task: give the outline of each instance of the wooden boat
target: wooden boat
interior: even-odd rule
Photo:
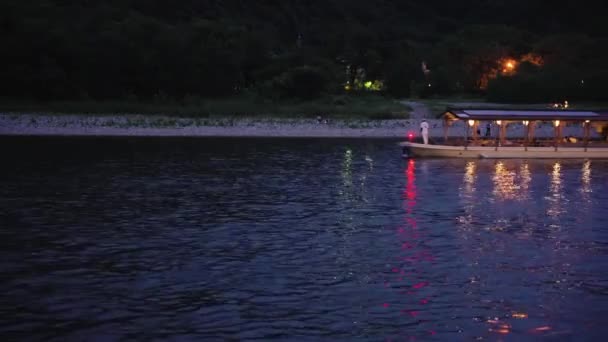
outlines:
[[[513,147],[499,147],[499,148],[483,146],[455,146],[422,144],[410,142],[404,142],[400,144],[404,149],[404,157],[434,157],[457,158],[505,158],[540,159],[540,158],[551,159],[608,159],[608,147],[560,147],[556,149],[553,147],[529,147],[527,148],[519,146]]]
[[[604,134],[608,131],[608,112],[560,110],[519,110],[497,109],[478,109],[449,109],[443,114],[444,124],[444,138],[442,144],[424,144],[412,141],[402,142],[403,152],[403,157],[481,158],[568,159],[608,159],[608,142],[603,134],[602,138],[590,139],[592,127]],[[459,120],[464,121],[464,138],[456,142],[448,140],[448,129]],[[553,137],[547,137],[543,140],[535,138],[534,134],[536,125],[543,122],[550,122],[553,129]],[[490,123],[497,128],[497,134],[489,140],[479,137],[478,130],[479,124],[484,121]],[[570,136],[564,138],[563,130],[566,125],[580,125],[582,133],[582,141]],[[514,123],[522,124],[525,128],[520,137],[510,137],[507,141],[507,126]]]

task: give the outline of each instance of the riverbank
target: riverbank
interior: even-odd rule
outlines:
[[[393,119],[389,120],[341,119],[322,119],[320,123],[317,119],[257,118],[228,117],[222,118],[182,118],[158,115],[92,115],[86,114],[70,115],[33,114],[0,114],[0,135],[59,135],[82,136],[149,136],[218,137],[223,136],[246,137],[358,137],[381,138],[400,138],[419,125],[419,120]]]
[[[421,119],[368,120],[364,119],[322,119],[319,123],[318,119],[256,118],[230,117],[216,118],[185,118],[157,115],[94,115],[86,114],[72,115],[38,114],[34,113],[24,114],[0,114],[0,135],[116,136],[219,137],[311,137],[392,138],[402,138],[412,134],[417,137]],[[444,133],[442,120],[427,119],[430,125],[429,136],[433,138],[442,138]],[[535,134],[539,137],[552,137],[554,128],[548,123],[537,128]],[[508,127],[507,136],[515,137],[524,135],[524,125],[513,124]],[[448,131],[450,137],[462,137],[464,133],[463,123],[457,122]],[[581,130],[579,126],[565,127],[565,134],[578,136]]]

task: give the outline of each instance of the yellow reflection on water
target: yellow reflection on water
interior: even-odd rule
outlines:
[[[343,197],[345,205],[359,204],[364,202],[368,202],[373,194],[368,191],[367,181],[369,177],[374,171],[374,161],[370,155],[362,155],[368,167],[363,167],[361,163],[356,163],[361,160],[359,158],[349,147],[344,150],[340,171],[343,187],[338,191]]]
[[[551,183],[552,189],[559,190],[560,187],[561,189],[561,164],[557,161],[553,166],[552,176]]]
[[[460,196],[463,200],[465,215],[458,218],[460,222],[466,225],[472,223],[472,216],[476,199],[475,198],[475,192],[476,170],[477,166],[475,161],[468,161],[465,167],[465,172],[463,178],[463,183],[460,189]]]
[[[504,200],[515,199],[517,196],[517,188],[515,184],[515,172],[510,171],[506,168],[504,163],[500,161],[495,164],[495,172],[493,178],[494,184],[494,188],[493,192],[494,196],[500,199]]]
[[[475,177],[476,166],[475,162],[471,161],[469,161],[466,166],[465,171],[465,183],[471,185],[474,183]]]
[[[550,188],[551,194],[554,199],[559,200],[561,196],[562,183],[561,176],[561,165],[558,161],[553,166],[553,170],[551,174],[551,183]]]
[[[591,174],[591,162],[590,160],[586,160],[583,164],[582,169],[582,180],[583,188],[585,192],[590,192]]]
[[[586,160],[583,164],[581,172],[581,189],[582,197],[585,202],[590,202],[591,198],[590,197],[590,193],[592,192],[591,187],[591,162],[590,160]]]
[[[464,186],[462,190],[467,197],[469,197],[474,193],[475,189],[475,184],[474,186],[476,175],[476,163],[472,161],[468,161],[465,167],[464,181],[463,179]]]
[[[529,169],[529,166],[527,162],[523,162],[520,168],[521,188],[523,197],[528,195],[528,190],[532,179],[531,177],[531,173]]]
[[[547,214],[554,217],[557,216],[561,213],[562,184],[561,175],[561,165],[559,162],[555,162],[552,169],[551,176],[550,193],[548,199],[550,203]]]

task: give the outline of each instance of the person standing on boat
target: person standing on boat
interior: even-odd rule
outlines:
[[[428,136],[429,124],[423,119],[420,125],[420,129],[423,139],[424,144],[428,144]]]

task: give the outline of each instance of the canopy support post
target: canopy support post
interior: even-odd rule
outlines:
[[[477,120],[474,121],[472,136],[473,134],[473,139],[476,144],[477,142],[479,137],[477,133],[479,125],[479,121]]]
[[[529,126],[528,124],[529,129],[528,138],[529,141],[534,141],[534,137],[535,131],[536,121],[530,121]]]

